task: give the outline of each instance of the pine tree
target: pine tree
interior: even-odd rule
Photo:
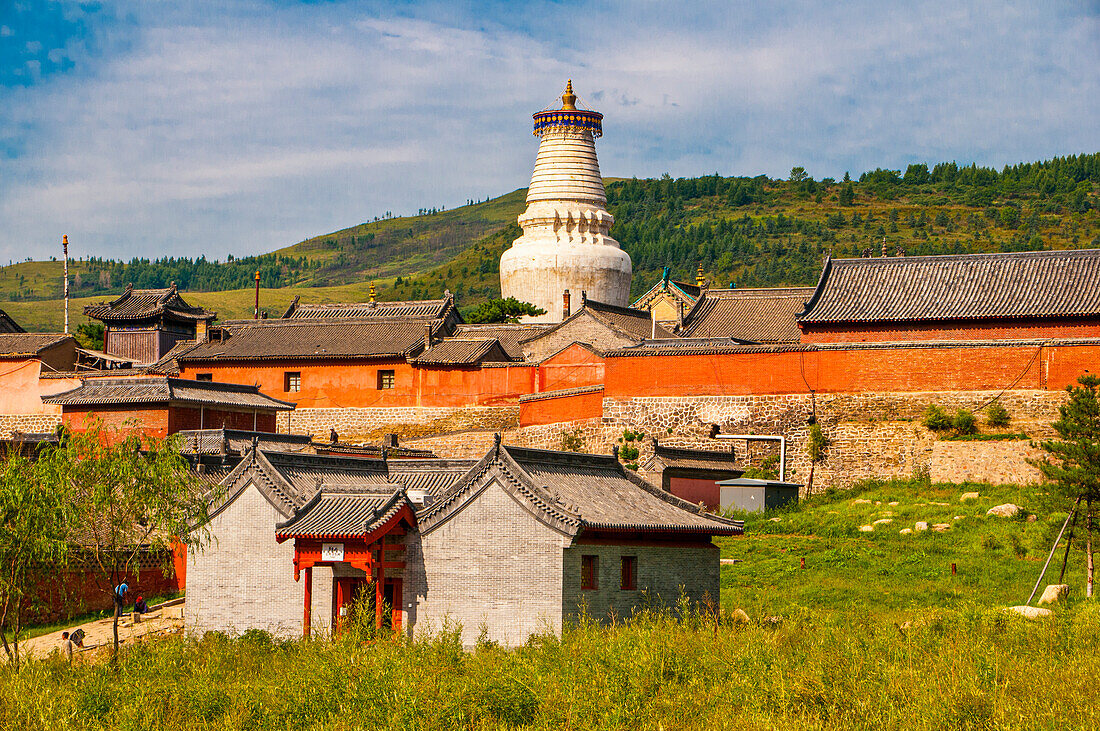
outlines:
[[[1061,418],[1051,424],[1061,439],[1041,442],[1039,446],[1050,455],[1047,459],[1034,462],[1046,479],[1055,484],[1069,497],[1086,503],[1085,522],[1087,535],[1086,546],[1087,579],[1085,596],[1092,597],[1093,577],[1092,533],[1093,525],[1092,508],[1094,501],[1100,501],[1100,375],[1083,375],[1078,380],[1079,386],[1068,386],[1069,400],[1059,408]]]

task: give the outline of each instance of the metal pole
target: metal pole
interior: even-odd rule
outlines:
[[[67,235],[63,235],[63,255],[64,261],[63,266],[64,288],[64,333],[69,334],[69,290],[68,267],[68,242]]]
[[[1026,603],[1024,604],[1030,604],[1043,578],[1051,560],[1055,552],[1065,530],[1068,525],[1071,518],[1076,511],[1076,506],[1067,517],[1046,561],[1034,587]]]
[[[259,319],[259,299],[260,277],[260,272],[256,270],[255,275],[255,296],[254,315],[254,319]]]

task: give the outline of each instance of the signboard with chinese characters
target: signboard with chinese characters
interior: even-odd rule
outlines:
[[[322,543],[321,561],[328,562],[330,561],[337,562],[344,560],[344,543]]]

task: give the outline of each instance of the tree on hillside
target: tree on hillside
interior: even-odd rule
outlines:
[[[463,315],[468,323],[515,323],[522,316],[535,316],[545,314],[545,310],[528,303],[519,301],[513,297],[503,299],[494,299],[481,303],[473,310]]]
[[[1094,569],[1092,543],[1093,521],[1093,503],[1100,500],[1100,376],[1083,374],[1078,380],[1079,386],[1068,386],[1069,400],[1059,408],[1061,418],[1052,424],[1061,441],[1043,441],[1039,445],[1050,456],[1033,462],[1047,479],[1059,486],[1064,493],[1076,501],[1075,512],[1083,500],[1086,504],[1085,517],[1086,537],[1086,596],[1092,597],[1094,578]]]
[[[43,577],[42,566],[48,566],[54,572],[65,563],[67,556],[65,530],[69,505],[60,492],[52,490],[40,480],[33,462],[18,452],[4,454],[0,463],[0,637],[9,663],[17,669],[20,661],[19,648],[23,611],[35,601],[34,590]]]
[[[70,505],[68,541],[79,548],[74,560],[93,577],[99,590],[111,597],[114,605],[113,641],[115,657],[118,653],[118,622],[126,599],[116,588],[139,573],[142,557],[152,554],[163,557],[163,570],[171,570],[171,551],[183,541],[194,544],[204,543],[208,536],[206,526],[210,484],[199,483],[185,460],[180,455],[175,439],[161,440],[143,435],[135,429],[113,430],[94,420],[84,432],[63,431],[59,445],[43,452],[36,466],[41,486],[61,496]]]

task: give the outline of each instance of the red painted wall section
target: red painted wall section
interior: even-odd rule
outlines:
[[[863,342],[939,340],[995,340],[1059,338],[1100,338],[1100,319],[1074,321],[1029,320],[996,320],[968,323],[964,322],[863,324],[856,323],[829,325],[803,323],[801,341],[805,343],[826,342]]]
[[[792,352],[768,352],[675,356],[611,357],[606,360],[605,397],[623,399],[640,396],[751,395],[803,393],[812,389],[819,393],[948,391],[1016,389],[1058,390],[1074,382],[1087,370],[1094,373],[1100,370],[1100,345],[1066,345],[1042,346],[1023,344],[1016,346],[857,348],[852,349]]]
[[[537,392],[542,392],[603,384],[605,369],[603,357],[580,344],[573,344],[539,364],[539,382]]]
[[[694,504],[702,503],[709,509],[713,510],[720,507],[720,489],[716,481],[697,478],[675,477],[669,477],[669,491],[674,495]]]
[[[295,403],[299,408],[382,407],[493,405],[497,403],[515,403],[519,396],[533,392],[535,368],[531,366],[451,367],[434,367],[416,368],[403,361],[367,362],[311,363],[307,361],[281,363],[181,365],[181,377],[192,379],[201,373],[211,373],[213,381],[257,385],[264,394]],[[295,393],[284,390],[286,372],[301,373],[301,390]],[[394,370],[394,388],[379,389],[379,371]]]
[[[202,409],[191,407],[174,407],[169,410],[168,419],[168,433],[172,434],[182,430],[201,429],[216,429],[225,428],[230,429],[253,430],[272,433],[276,431],[276,414],[256,412],[255,419],[252,412],[230,412],[213,409]]]
[[[135,427],[144,433],[159,438],[165,438],[169,433],[168,429],[169,421],[168,409],[161,405],[146,408],[130,407],[125,408],[106,406],[82,407],[67,407],[63,415],[63,422],[73,430],[80,431],[86,429],[90,421],[97,418],[101,420],[105,427],[125,431]]]
[[[600,417],[603,413],[603,391],[592,392],[525,402],[520,403],[519,426],[527,426],[563,422]]]
[[[218,364],[181,364],[181,378],[194,379],[198,373],[210,373],[216,382],[258,385],[261,392],[272,397],[295,403],[300,408],[374,407],[415,406],[416,380],[414,370],[405,360],[316,362],[304,360],[300,361],[278,362],[259,361],[252,363]],[[288,371],[301,373],[300,392],[285,391],[285,375]],[[378,389],[380,370],[394,370],[394,389]]]
[[[43,367],[41,361],[31,358],[19,360],[0,360],[0,414],[60,414],[60,407],[41,403],[42,397],[72,390],[80,385],[80,378],[40,378]]]
[[[111,596],[99,586],[95,576],[78,571],[70,571],[63,574],[55,574],[40,581],[34,593],[35,601],[39,606],[35,608],[28,607],[28,613],[24,615],[24,622],[42,622],[63,620],[67,617],[82,614],[90,611],[107,610],[113,607]],[[129,588],[126,597],[128,611],[139,595],[148,601],[158,596],[176,593],[183,588],[182,578],[163,572],[160,568],[142,568],[139,574],[132,574],[124,579]]]

